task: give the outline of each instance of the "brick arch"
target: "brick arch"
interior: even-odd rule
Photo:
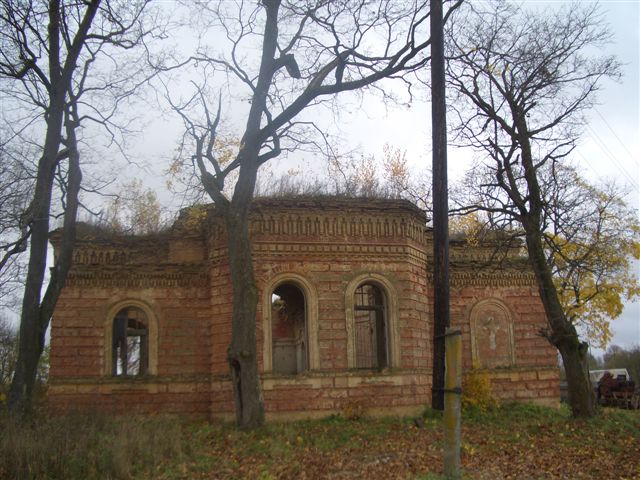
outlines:
[[[158,367],[158,321],[155,313],[151,306],[144,302],[136,299],[126,299],[118,302],[109,307],[103,326],[105,343],[103,352],[104,358],[103,366],[104,364],[103,374],[107,376],[111,376],[113,367],[112,361],[113,335],[113,322],[117,314],[123,309],[132,307],[141,309],[145,314],[148,324],[148,375],[157,375]]]
[[[273,368],[272,335],[271,300],[272,294],[276,288],[283,284],[288,283],[293,284],[301,290],[305,299],[306,326],[307,330],[308,364],[308,370],[315,370],[320,368],[318,342],[318,295],[316,290],[312,283],[304,277],[298,274],[289,272],[284,272],[276,275],[269,280],[265,285],[263,291],[262,315],[263,343],[263,366],[264,372],[272,372]]]
[[[515,351],[513,327],[514,315],[508,307],[501,299],[491,297],[483,299],[475,303],[469,311],[468,318],[471,335],[471,351],[473,365],[482,368],[510,367],[515,365]]]
[[[386,314],[389,356],[388,361],[390,368],[395,368],[400,366],[399,326],[399,304],[397,292],[394,286],[385,276],[375,273],[363,273],[351,279],[345,291],[345,308],[347,339],[347,360],[348,368],[356,368],[355,327],[354,302],[355,298],[355,293],[358,287],[366,283],[372,284],[381,289],[386,301]]]

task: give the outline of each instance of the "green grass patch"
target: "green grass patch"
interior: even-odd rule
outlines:
[[[499,407],[491,408],[484,410],[471,407],[463,410],[463,421],[472,424],[490,424],[497,428],[508,428],[514,424],[525,425],[532,424],[566,422],[570,416],[569,411],[565,408],[556,409],[532,404],[510,403]]]

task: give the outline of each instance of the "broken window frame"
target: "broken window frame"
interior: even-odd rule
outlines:
[[[363,282],[355,289],[353,301],[354,314],[355,368],[359,369],[382,370],[390,366],[388,311],[385,290],[377,284],[370,282]],[[367,323],[370,333],[369,338],[361,338],[362,329],[361,325]],[[367,317],[359,316],[358,312],[368,312]],[[369,292],[364,291],[368,286]]]
[[[119,310],[113,319],[112,336],[112,375],[116,377],[129,377],[144,376],[149,373],[149,322],[146,314],[142,309],[135,307],[126,307]]]
[[[296,354],[296,367],[295,371],[283,371],[279,370],[276,364],[277,339],[274,334],[273,330],[276,323],[272,310],[270,327],[271,329],[271,370],[274,375],[282,375],[286,376],[293,375],[300,375],[310,370],[309,328],[309,322],[308,301],[305,289],[293,281],[284,281],[278,283],[275,287],[271,289],[271,307],[273,307],[274,301],[274,296],[278,296],[281,300],[283,296],[275,292],[287,286],[295,288],[300,295],[302,300],[303,311],[301,343],[301,352],[296,351],[299,347],[295,344]]]

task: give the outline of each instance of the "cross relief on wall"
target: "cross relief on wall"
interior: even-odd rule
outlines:
[[[496,342],[496,335],[501,329],[500,323],[496,320],[494,316],[488,316],[482,323],[482,329],[489,334],[489,348],[492,350],[496,350],[497,347]]]
[[[495,299],[489,299],[480,302],[473,307],[470,314],[471,339],[472,347],[472,357],[474,366],[481,368],[509,367],[515,364],[515,360],[513,336],[513,321],[510,312],[503,303]]]

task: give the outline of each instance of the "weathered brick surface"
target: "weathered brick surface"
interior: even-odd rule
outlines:
[[[430,403],[433,315],[430,269],[431,237],[419,212],[404,202],[392,201],[307,200],[293,206],[271,200],[256,202],[250,228],[254,251],[253,259],[258,290],[257,347],[266,408],[268,416],[307,414],[312,417],[339,411],[358,401],[372,413],[409,412]],[[112,411],[166,412],[231,417],[234,409],[225,353],[231,337],[232,295],[224,229],[213,214],[202,228],[181,218],[171,232],[155,237],[131,238],[92,234],[79,241],[71,274],[52,319],[50,404],[58,409],[87,407]],[[474,346],[481,362],[501,354],[496,346],[479,345],[478,335],[501,346],[508,338],[514,346],[508,365],[492,370],[494,390],[501,399],[554,404],[559,396],[555,352],[537,333],[545,323],[543,309],[530,273],[521,261],[516,267],[478,271],[472,266],[488,252],[452,243],[451,324],[462,331],[464,348],[463,369],[474,367]],[[279,376],[267,371],[265,343],[270,333],[263,331],[273,280],[302,277],[317,295],[317,368],[295,376]],[[376,275],[393,287],[397,303],[397,351],[390,369],[378,373],[350,369],[345,290],[361,275]],[[157,319],[157,373],[143,378],[114,378],[106,370],[106,329],[111,328],[110,310],[128,300],[144,303]],[[508,318],[493,331],[481,312],[499,306]],[[488,298],[494,306],[481,307]],[[480,318],[472,328],[474,314]]]

